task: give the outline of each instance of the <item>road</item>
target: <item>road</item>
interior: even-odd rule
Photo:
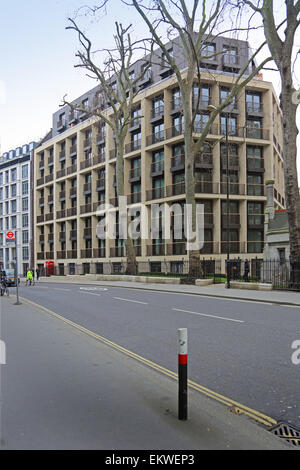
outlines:
[[[283,421],[300,428],[299,388],[300,366],[294,365],[291,359],[293,351],[291,346],[294,341],[300,339],[300,308],[243,301],[208,298],[198,296],[110,287],[105,288],[84,285],[44,283],[30,288],[20,287],[20,295],[37,303],[144,358],[177,373],[177,328],[188,328],[189,378],[202,386],[269,416],[279,422]]]

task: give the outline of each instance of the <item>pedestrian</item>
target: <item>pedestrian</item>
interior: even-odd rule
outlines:
[[[36,272],[36,277],[37,281],[39,281],[40,273],[39,269],[37,267]]]
[[[244,280],[245,282],[249,282],[249,272],[250,268],[248,259],[245,260],[244,269]]]
[[[33,277],[32,272],[30,269],[28,269],[26,277],[26,287],[27,287],[29,283],[29,287],[30,286],[32,285],[32,281]]]

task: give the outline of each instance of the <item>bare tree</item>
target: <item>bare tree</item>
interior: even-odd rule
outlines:
[[[283,116],[283,142],[285,186],[286,204],[288,215],[290,238],[290,247],[292,266],[296,263],[300,263],[300,200],[297,171],[297,140],[298,130],[296,122],[296,116],[299,100],[293,99],[296,92],[293,77],[293,54],[295,45],[295,36],[300,24],[300,0],[281,0],[281,7],[285,9],[284,31],[279,31],[274,11],[274,4],[273,0],[254,1],[244,0],[244,2],[237,1],[237,7],[242,8],[244,4],[248,6],[255,12],[260,15],[263,21],[264,31],[268,46],[280,74],[281,80],[281,88],[280,103]],[[279,7],[278,2],[276,2],[276,9]]]
[[[138,84],[143,78],[147,72],[152,62],[147,61],[138,74],[133,78],[129,73],[134,61],[136,52],[141,51],[151,53],[152,40],[145,39],[132,42],[130,32],[131,26],[125,27],[120,23],[115,22],[116,32],[114,36],[115,48],[110,50],[104,50],[106,58],[102,66],[96,65],[91,41],[73,19],[69,19],[71,26],[66,28],[77,32],[81,48],[76,54],[80,62],[75,67],[82,68],[87,71],[89,76],[96,79],[100,86],[101,93],[107,105],[101,108],[97,105],[87,111],[80,105],[75,105],[64,99],[63,105],[68,105],[73,109],[88,112],[89,115],[100,119],[112,129],[115,143],[116,157],[116,187],[118,199],[125,196],[124,187],[124,164],[125,140],[132,117],[132,112],[135,98],[139,90]],[[127,273],[136,275],[136,260],[134,244],[130,234],[127,229],[127,235],[125,242],[127,261]],[[111,114],[107,113],[107,107],[111,107]],[[127,215],[127,228],[130,222]]]
[[[199,106],[192,106],[193,89],[196,83],[200,89],[201,77],[200,63],[212,56],[208,53],[207,45],[211,44],[217,35],[237,31],[238,27],[224,29],[216,33],[223,21],[223,15],[228,11],[229,3],[225,0],[217,0],[213,2],[195,0],[189,9],[186,0],[172,0],[168,2],[161,0],[153,0],[149,7],[148,2],[141,0],[123,0],[126,4],[131,5],[136,9],[148,27],[156,43],[162,51],[166,62],[169,64],[176,76],[181,93],[184,122],[185,162],[185,181],[186,203],[192,206],[192,229],[196,230],[195,178],[194,173],[195,155],[203,149],[212,124],[216,118],[233,100],[250,81],[272,59],[269,55],[259,65],[252,67],[257,54],[264,48],[265,42],[254,52],[245,65],[235,77],[229,94],[226,99],[211,111],[210,117],[206,124],[202,126],[200,135],[195,136],[194,125]],[[168,32],[169,36],[176,34],[183,55],[187,62],[187,68],[182,70],[158,33],[158,25],[163,25]],[[189,250],[189,274],[191,278],[195,277],[199,251]],[[150,12],[157,15],[156,23],[150,16]]]

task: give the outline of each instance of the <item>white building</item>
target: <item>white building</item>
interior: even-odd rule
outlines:
[[[32,142],[5,153],[0,158],[0,266],[4,269],[11,269],[15,267],[16,251],[15,243],[6,242],[6,233],[9,231],[17,231],[18,274],[22,275],[26,273],[32,259],[32,228],[31,209],[32,205],[31,194],[31,170],[32,172],[31,160],[33,156],[33,151],[36,146],[36,142]]]

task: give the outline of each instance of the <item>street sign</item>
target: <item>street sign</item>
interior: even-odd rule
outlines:
[[[7,231],[6,234],[6,242],[15,242],[15,232],[13,231]]]

